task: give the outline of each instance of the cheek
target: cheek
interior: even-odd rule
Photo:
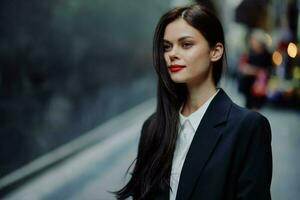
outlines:
[[[193,52],[186,57],[187,64],[191,65],[191,67],[196,67],[202,69],[209,67],[210,63],[209,53],[205,51],[197,51]]]
[[[170,65],[170,60],[168,55],[166,54],[164,54],[164,59],[167,65]]]

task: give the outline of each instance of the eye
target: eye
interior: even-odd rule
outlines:
[[[185,49],[187,49],[191,47],[192,47],[193,44],[189,42],[184,42],[183,44],[182,42],[182,47]]]
[[[172,49],[172,45],[168,44],[164,44],[163,47],[164,51],[167,52],[171,50]]]

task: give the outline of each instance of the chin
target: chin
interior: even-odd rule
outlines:
[[[186,83],[187,81],[188,80],[178,77],[173,77],[171,76],[172,81],[176,83]]]

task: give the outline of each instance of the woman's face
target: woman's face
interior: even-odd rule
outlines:
[[[172,80],[177,83],[200,83],[212,77],[211,56],[211,50],[207,41],[201,33],[196,29],[187,23],[184,19],[180,18],[180,19],[174,21],[167,25],[165,30],[164,37],[164,56],[168,70]]]

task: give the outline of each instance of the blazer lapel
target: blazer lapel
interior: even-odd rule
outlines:
[[[184,163],[181,173],[179,184],[177,192],[176,200],[187,200],[192,192],[196,182],[202,171],[205,164],[212,153],[219,140],[221,137],[221,130],[217,129],[217,126],[225,122],[226,122],[228,113],[232,103],[230,99],[222,89],[221,89],[210,104],[199,125],[197,129]]]

